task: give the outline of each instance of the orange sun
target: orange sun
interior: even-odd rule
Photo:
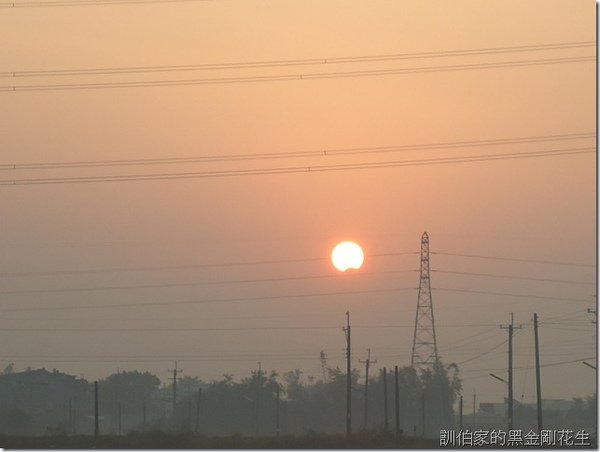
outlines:
[[[332,262],[335,268],[343,272],[349,269],[360,269],[364,261],[364,252],[358,244],[348,241],[337,244],[332,252],[331,257]]]

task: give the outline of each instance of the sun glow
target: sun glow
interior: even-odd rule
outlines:
[[[330,257],[335,268],[343,272],[349,269],[360,269],[364,261],[364,253],[360,246],[354,242],[346,241],[347,242],[342,242],[335,246]]]

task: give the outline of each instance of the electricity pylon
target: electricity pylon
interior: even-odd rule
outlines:
[[[433,366],[438,360],[434,318],[431,292],[430,271],[429,246],[429,236],[425,231],[422,236],[421,245],[420,270],[420,278],[418,299],[415,323],[411,361],[411,367],[424,369]]]

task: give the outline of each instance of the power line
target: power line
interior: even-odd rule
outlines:
[[[317,326],[309,325],[307,326],[281,326],[233,327],[159,327],[155,328],[151,327],[98,328],[80,328],[76,327],[56,328],[47,328],[49,327],[36,328],[0,327],[0,332],[48,332],[101,333],[105,332],[109,333],[122,332],[219,332],[242,331],[277,331],[300,330],[339,330],[339,326]],[[360,329],[386,329],[409,328],[414,327],[414,325],[402,324],[397,325],[358,325],[353,328]],[[444,328],[484,327],[497,326],[494,324],[443,324],[438,326]]]
[[[239,284],[302,280],[342,278],[342,275],[334,274],[327,274],[323,275],[314,275],[283,277],[242,279],[211,281],[199,281],[175,283],[142,284],[134,285],[100,286],[72,288],[52,288],[38,289],[8,290],[0,291],[0,294],[5,295],[44,293],[80,292],[97,291],[126,290],[139,289],[158,288],[189,287],[210,285]],[[513,277],[506,275],[500,275],[450,271],[438,270],[432,270],[442,273],[466,275],[472,275],[499,278],[558,282],[578,284],[595,284],[585,282],[537,278],[517,277]],[[359,272],[352,275],[354,276],[367,276],[404,273],[409,272],[417,272],[417,269],[409,270],[394,270],[367,272]],[[541,322],[547,324],[553,322]]]
[[[160,3],[198,2],[199,1],[204,2],[213,0],[60,0],[56,1],[31,1],[9,2],[0,3],[0,8],[19,8],[42,7],[54,7],[77,6],[107,5],[128,4]]]
[[[585,332],[583,333],[591,332],[595,332],[596,328],[591,324],[586,325],[582,325],[575,327],[569,327],[565,326],[553,325],[542,324],[539,328],[567,331],[580,332],[578,333]],[[588,329],[582,328],[582,326],[586,326],[591,327]]]
[[[453,65],[371,70],[297,74],[232,77],[168,80],[130,81],[85,83],[48,84],[8,85],[0,86],[0,92],[65,90],[92,89],[133,88],[151,87],[228,84],[287,81],[292,81],[380,76],[393,75],[402,75],[422,73],[449,72],[471,70],[522,67],[555,64],[575,63],[596,61],[595,56],[585,56],[581,57],[571,57],[536,59],[488,63],[461,64]]]
[[[488,354],[496,350],[503,345],[508,342],[508,339],[506,339],[501,342],[500,343],[495,345],[489,349],[477,355],[463,361],[455,363],[458,365],[464,364],[472,361]]]
[[[581,343],[581,338],[576,338],[578,339],[564,340],[554,341],[550,342],[546,342],[542,344],[542,349],[552,350],[554,349],[561,348],[564,346],[570,347],[572,346],[587,345]]]
[[[125,358],[118,357],[114,358],[49,358],[42,356],[38,358],[3,358],[15,362],[29,362],[33,361],[42,362],[81,363],[105,363],[124,362],[128,363],[161,362],[172,362],[172,357],[156,358],[133,358],[129,357]],[[250,357],[243,356],[234,358],[196,358],[192,357],[188,358],[178,358],[178,361],[185,362],[224,362],[247,361],[255,361],[257,357]],[[286,356],[280,356],[261,358],[265,361],[285,361],[308,360],[315,360],[314,356],[298,356],[294,357]]]
[[[0,355],[4,357],[11,357],[28,358],[44,356],[52,357],[75,358],[91,357],[96,358],[166,358],[170,357],[179,359],[180,358],[226,358],[251,357],[258,358],[262,357],[295,356],[318,356],[318,354],[312,351],[280,351],[268,352],[260,351],[256,352],[252,351],[243,351],[242,350],[232,353],[182,353],[178,352],[162,353],[111,353],[83,354],[76,353],[70,354],[48,353],[43,354],[29,353],[12,354],[8,353]],[[339,357],[344,355],[340,352],[331,355]]]
[[[562,321],[550,321],[540,322],[540,324],[551,325],[578,325],[593,326],[593,324],[587,319],[566,319]]]
[[[211,285],[236,284],[256,283],[286,281],[297,281],[317,279],[325,279],[342,278],[345,276],[338,274],[329,274],[327,275],[317,275],[286,277],[260,278],[233,280],[209,281],[174,283],[144,284],[138,285],[102,286],[74,288],[36,289],[12,290],[0,291],[0,295],[34,294],[35,293],[55,293],[78,292],[101,291],[124,290],[159,288],[188,287]],[[361,272],[352,274],[355,276],[370,276],[382,274],[394,274],[408,272],[415,272],[419,270],[391,270],[387,271]]]
[[[438,287],[433,289],[435,290],[468,293],[490,295],[503,296],[523,298],[530,298],[548,300],[569,301],[590,303],[590,301],[585,299],[579,298],[560,297],[525,294],[499,292],[472,290],[465,289],[447,288]]]
[[[462,272],[456,271],[436,270],[432,270],[432,272],[451,274],[463,275],[478,276],[494,278],[523,280],[534,281],[552,282],[569,284],[590,285],[595,285],[595,282],[590,282],[571,280],[556,279],[544,278],[526,277],[506,275],[501,275],[485,273]]]
[[[174,270],[183,270],[205,268],[232,267],[235,266],[258,265],[286,264],[307,262],[323,261],[329,259],[325,257],[321,258],[291,259],[237,262],[223,263],[199,264],[164,266],[119,267],[75,270],[76,269],[62,270],[34,271],[12,272],[6,272],[0,273],[0,277],[46,276],[79,274],[117,273]]]
[[[569,311],[569,312],[556,315],[552,316],[546,318],[546,321],[560,319],[575,316],[580,316],[580,315],[585,313],[585,310],[582,308],[579,309],[574,311]],[[544,321],[540,322],[544,324]]]
[[[201,304],[214,303],[241,302],[251,302],[270,301],[284,299],[289,299],[308,298],[322,296],[355,295],[357,294],[374,293],[391,292],[399,290],[417,290],[416,287],[404,288],[380,289],[338,292],[330,292],[312,293],[293,295],[284,295],[257,297],[227,298],[221,299],[188,300],[178,301],[152,301],[132,303],[123,303],[79,305],[45,306],[29,307],[7,308],[0,308],[0,312],[54,311],[59,310],[90,309],[99,309],[148,306]],[[582,302],[588,302],[587,300],[575,298],[546,296],[527,294],[521,294],[448,288],[433,288],[436,290],[502,296],[551,300]]]
[[[304,151],[294,151],[269,153],[237,154],[162,158],[74,161],[0,164],[0,170],[28,170],[51,169],[92,168],[101,167],[140,166],[172,164],[199,163],[279,159],[334,156],[343,155],[372,154],[385,153],[408,152],[424,150],[449,149],[468,147],[491,146],[510,144],[520,144],[596,138],[594,132],[564,134],[490,139],[403,145],[327,149]]]
[[[483,255],[465,254],[445,252],[437,252],[433,251],[432,254],[463,257],[484,259],[499,260],[522,262],[545,264],[561,265],[566,266],[573,266],[595,268],[595,264],[586,264],[582,263],[570,262],[547,260],[537,260],[520,258],[516,258],[495,256]]]
[[[375,293],[393,292],[401,290],[416,290],[415,287],[405,288],[377,289],[354,291],[330,292],[311,293],[294,295],[283,295],[256,297],[248,297],[198,300],[168,301],[152,301],[133,303],[121,303],[101,304],[79,305],[41,306],[6,308],[0,308],[0,312],[20,312],[43,311],[75,310],[82,309],[102,309],[121,308],[136,307],[159,306],[188,305],[218,303],[245,302],[257,302],[309,298],[324,296],[356,295],[360,294]]]
[[[72,332],[76,333],[85,332],[95,333],[100,332],[108,332],[112,333],[117,332],[219,332],[242,331],[270,331],[309,330],[339,329],[339,326],[281,326],[277,327],[200,327],[190,328],[180,327],[138,328],[134,327],[124,328],[12,328],[10,327],[6,328],[0,327],[0,332]]]
[[[402,53],[340,57],[312,58],[238,62],[192,64],[136,66],[104,67],[73,69],[24,70],[20,71],[6,71],[0,72],[0,78],[44,77],[57,76],[106,75],[143,73],[192,71],[281,67],[315,65],[329,65],[353,63],[365,63],[414,59],[481,55],[505,53],[558,50],[589,47],[595,47],[596,43],[592,41],[579,41],[575,42],[569,42],[513,46],[480,48],[422,52]],[[40,2],[22,2],[26,3],[42,3]],[[0,8],[4,4],[0,3]]]
[[[497,332],[493,330],[486,329],[486,330],[462,338],[456,341],[450,343],[441,348],[441,352],[444,352],[453,349],[458,346],[459,348],[464,346],[463,342],[467,343],[468,342],[472,342],[472,339],[477,338],[479,343],[482,340],[482,336],[486,336],[493,332],[494,337]],[[496,327],[498,324],[479,324],[483,327]],[[490,338],[488,337],[486,340]]]
[[[51,353],[39,354],[0,354],[0,356],[7,358],[13,357],[26,358],[46,357],[69,358],[163,358],[171,357],[179,359],[180,358],[227,358],[250,357],[254,358],[267,357],[276,357],[289,356],[293,357],[304,356],[310,356],[315,357],[316,353],[311,351],[290,352],[286,351],[266,352],[262,351],[258,352],[241,351],[236,353],[181,353],[177,352],[165,353],[152,353],[148,354],[144,353],[122,354],[114,353],[82,354],[55,354]],[[331,355],[339,357],[344,355],[340,352]]]
[[[539,366],[542,367],[549,367],[558,366],[562,365],[575,363],[589,359],[595,359],[595,355],[590,357],[570,360],[564,361],[554,362],[541,365]],[[520,367],[515,367],[514,370],[524,371],[532,368],[535,366],[518,366]]]
[[[168,357],[162,358],[145,358],[141,359],[133,358],[110,358],[88,359],[71,359],[49,358],[40,357],[42,358],[18,359],[9,358],[11,362],[18,362],[25,363],[34,361],[38,362],[77,363],[149,363],[147,362],[156,363],[172,362],[172,359]],[[256,358],[239,357],[241,358],[220,359],[214,358],[191,358],[177,359],[181,362],[225,362],[248,361],[256,361]],[[292,361],[302,360],[311,361],[315,359],[314,357],[277,357],[265,358],[262,360],[266,362],[273,361]]]
[[[0,277],[42,276],[51,276],[75,274],[117,273],[126,272],[160,271],[169,270],[182,270],[204,268],[218,268],[225,267],[246,266],[290,264],[296,263],[326,261],[330,259],[329,257],[318,257],[316,258],[304,258],[286,259],[245,261],[214,263],[162,266],[121,267],[112,267],[92,269],[77,269],[21,272],[6,272],[0,273]],[[376,253],[370,254],[366,257],[384,257],[419,254],[416,252],[390,252],[388,253]]]
[[[571,360],[565,361],[554,362],[541,365],[539,367],[550,367],[568,364],[575,363],[586,360],[595,359],[595,356]],[[506,368],[486,368],[472,369],[460,371],[466,373],[487,372],[492,371],[506,370]],[[521,371],[535,367],[533,366],[520,366],[512,368],[515,371]]]
[[[164,173],[69,177],[12,179],[0,179],[0,185],[39,185],[81,183],[120,182],[159,180],[188,179],[249,176],[320,172],[374,169],[413,166],[423,166],[440,164],[463,163],[470,163],[486,161],[512,160],[528,158],[535,158],[595,153],[595,147],[578,148],[486,155],[465,156],[378,162],[370,163],[365,162],[359,163],[313,166],[281,167],[237,170],[211,171],[176,173]]]

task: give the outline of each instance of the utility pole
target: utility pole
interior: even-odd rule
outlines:
[[[115,433],[120,434],[119,429],[119,419],[120,415],[119,410],[119,404],[120,396],[119,392],[120,374],[120,369],[117,365],[117,373],[115,374],[114,387],[112,406],[111,423],[111,433]]]
[[[77,433],[77,396],[73,397],[73,423],[72,427],[73,429],[71,433],[71,434],[76,435]]]
[[[187,432],[190,433],[192,432],[192,421],[193,401],[191,395],[188,396],[188,401],[187,405],[188,405],[187,426]],[[188,393],[189,395],[189,390]]]
[[[322,351],[321,349],[320,356],[320,361],[323,378],[323,383],[328,383],[327,372],[327,365],[326,354],[323,349]]]
[[[476,409],[476,393],[474,389],[473,396],[473,416],[472,425],[472,429],[475,430]]]
[[[147,405],[146,407],[147,402],[147,398],[148,397],[144,396],[143,403],[143,432],[146,432],[147,426]]]
[[[463,428],[463,397],[461,394],[460,398],[459,407],[459,430],[462,430]]]
[[[276,436],[280,436],[280,387],[279,383],[276,383]]]
[[[348,438],[351,434],[351,340],[350,317],[350,313],[348,312],[346,313],[347,321],[347,325],[343,329],[346,335],[347,347],[346,357],[347,361],[347,393],[346,426],[346,435]]]
[[[77,432],[77,420],[78,408],[77,410],[78,402],[78,398],[76,395],[73,400],[73,411],[72,430],[72,434],[76,434]]]
[[[388,401],[387,382],[387,371],[385,367],[383,369],[383,379],[384,401],[384,427],[386,434],[389,432],[388,405]]]
[[[99,425],[98,404],[98,383],[96,380],[94,383],[94,435],[95,441],[97,441],[99,434]]]
[[[198,391],[197,403],[196,410],[196,414],[195,433],[197,434],[199,431],[199,427],[200,409],[202,390],[202,388],[199,388]]]
[[[262,364],[259,360],[258,364],[257,383],[257,387],[255,401],[255,434],[258,435],[260,428],[260,393],[262,386]]]
[[[521,326],[515,327],[514,324],[514,317],[511,311],[511,323],[506,326],[501,325],[500,328],[508,330],[508,430],[513,430],[513,339],[514,329],[521,329]]]
[[[396,445],[399,445],[400,441],[400,419],[399,396],[399,383],[398,366],[395,366],[394,370],[395,378],[395,433]]]
[[[421,395],[421,405],[422,423],[422,436],[424,439],[425,435],[425,392],[424,389]]]
[[[119,402],[117,406],[117,411],[118,429],[118,435],[121,436],[122,432],[122,418],[121,403]]]
[[[540,366],[539,347],[538,324],[538,318],[537,313],[534,313],[534,326],[535,348],[535,355],[536,377],[536,384],[537,406],[538,429],[538,433],[542,434],[541,433],[543,427],[542,416],[542,404],[541,385]]]
[[[73,413],[72,400],[73,399],[69,398],[68,403],[68,423],[67,421],[68,428],[67,433],[70,435],[74,434],[73,433],[73,417],[74,419]]]
[[[177,368],[177,361],[175,361],[175,367],[172,372],[173,372],[173,378],[172,376],[173,382],[173,417],[175,416],[177,400],[177,374],[182,372],[182,370]]]
[[[368,414],[368,396],[369,374],[369,368],[371,363],[377,363],[376,359],[371,362],[370,355],[371,350],[369,348],[366,361],[359,360],[360,363],[365,363],[366,370],[365,371],[365,379],[364,402],[364,413],[363,428],[365,429],[367,428]]]
[[[256,429],[257,435],[260,431],[260,400],[262,385],[262,364],[260,360],[258,363],[258,382],[256,398],[256,411],[257,415],[256,420]]]

